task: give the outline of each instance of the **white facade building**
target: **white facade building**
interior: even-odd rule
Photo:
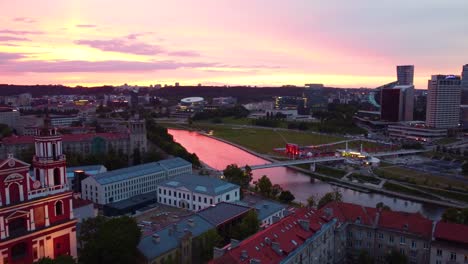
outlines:
[[[461,93],[460,85],[461,81],[460,76],[448,75],[433,75],[428,84],[427,109],[426,112],[426,125],[435,128],[447,128],[445,129],[457,128],[459,124],[460,111]]]
[[[156,191],[158,183],[171,178],[177,175],[192,173],[192,164],[180,158],[174,158],[125,168],[94,175],[87,178],[82,181],[82,198],[93,201],[95,203],[103,205],[128,199],[138,195]]]
[[[240,197],[240,186],[214,178],[190,174],[184,174],[162,182],[158,184],[157,193],[159,203],[175,207],[184,208],[194,211],[197,211],[220,202],[232,202],[239,201]]]

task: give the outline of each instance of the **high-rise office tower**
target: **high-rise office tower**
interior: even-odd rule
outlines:
[[[452,75],[433,75],[428,82],[428,91],[426,113],[426,125],[435,128],[457,128],[459,123],[460,111],[461,89],[460,90],[461,80],[460,76]]]
[[[468,64],[465,64],[462,69],[461,88],[461,104],[464,105],[468,105]]]
[[[414,73],[414,65],[400,65],[398,66],[397,67],[397,81],[398,85],[413,85]]]
[[[395,86],[386,87],[381,89],[381,119],[387,121],[393,122],[406,121],[413,121],[414,95],[414,85],[397,85]]]

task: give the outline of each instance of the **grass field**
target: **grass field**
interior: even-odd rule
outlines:
[[[348,178],[359,181],[361,183],[367,182],[378,185],[379,183],[380,185],[381,180],[377,178],[371,176],[367,176],[362,174],[354,173],[352,173]]]
[[[382,186],[387,190],[402,193],[406,194],[411,195],[417,196],[430,199],[434,199],[438,200],[438,198],[428,194],[421,192],[420,191],[404,187],[404,186],[399,185],[388,182],[387,182]]]
[[[268,154],[274,154],[273,148],[285,147],[285,143],[293,143],[301,145],[314,145],[334,142],[343,140],[343,138],[333,136],[323,135],[293,131],[277,131],[270,129],[242,128],[238,129],[220,126],[210,126],[208,128],[213,130],[213,135],[240,145],[261,153]]]
[[[391,166],[382,168],[374,169],[375,173],[381,177],[401,181],[407,182],[415,184],[436,187],[445,188],[453,186],[456,186],[460,188],[468,189],[468,184],[462,181],[451,178],[439,176],[431,174],[397,166]]]

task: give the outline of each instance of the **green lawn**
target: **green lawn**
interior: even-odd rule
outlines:
[[[468,185],[463,181],[452,178],[437,176],[432,174],[406,168],[397,166],[391,166],[387,167],[374,169],[374,173],[384,178],[393,179],[398,181],[402,181],[420,185],[430,186],[434,187],[445,188],[453,186],[457,186],[461,188],[468,189]]]
[[[397,192],[405,194],[417,196],[430,199],[434,199],[438,200],[438,198],[428,194],[421,192],[420,191],[404,187],[404,186],[399,185],[388,182],[387,182],[382,186],[387,190]]]
[[[367,182],[374,184],[380,184],[381,180],[377,178],[370,176],[365,175],[356,173],[354,173],[347,177],[349,178],[354,180],[354,179],[359,181],[360,183]]]
[[[286,143],[293,143],[301,145],[314,145],[334,142],[343,140],[343,138],[332,136],[307,133],[292,131],[276,131],[269,129],[243,128],[239,129],[220,126],[214,126],[206,127],[205,125],[205,129],[208,128],[213,130],[215,136],[232,142],[261,153],[267,154],[274,154],[273,148],[285,147]]]
[[[316,172],[319,173],[336,178],[342,178],[346,173],[346,171],[326,166],[320,165],[316,165]]]

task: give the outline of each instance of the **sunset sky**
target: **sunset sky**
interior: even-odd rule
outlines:
[[[143,85],[179,82],[183,85],[210,84],[277,86],[287,84],[323,83],[328,86],[347,87],[374,87],[396,80],[395,64],[415,64],[415,88],[426,88],[430,74],[460,74],[462,65],[468,63],[468,0],[210,0],[31,0],[0,0],[0,83],[23,84],[110,85],[133,84]]]

